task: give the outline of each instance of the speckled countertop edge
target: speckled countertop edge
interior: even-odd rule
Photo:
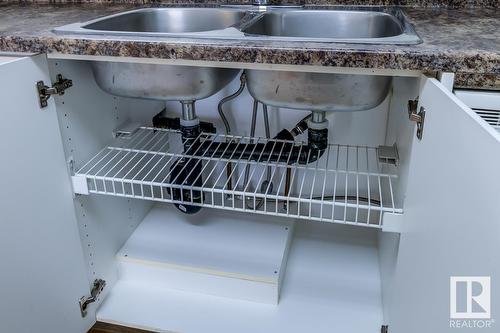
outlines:
[[[457,10],[409,8],[404,10],[425,43],[415,46],[402,46],[323,43],[285,42],[244,42],[232,40],[168,39],[157,40],[145,39],[107,38],[95,36],[57,36],[50,32],[51,28],[137,7],[132,4],[109,5],[95,4],[54,6],[46,5],[30,5],[26,6],[0,4],[0,52],[32,52],[106,56],[154,58],[277,64],[353,67],[384,69],[432,71],[443,71],[461,73],[464,82],[473,82],[472,75],[483,74],[483,78],[489,78],[488,82],[498,82],[494,78],[500,75],[500,38],[494,33],[500,29],[500,12],[494,9]]]
[[[455,88],[473,89],[490,90],[500,90],[500,75],[490,74],[482,74],[460,73],[456,73],[454,83]]]

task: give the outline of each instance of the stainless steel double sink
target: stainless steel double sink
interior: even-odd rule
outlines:
[[[62,34],[106,35],[111,36],[203,38],[218,39],[267,40],[355,43],[386,44],[417,44],[421,41],[401,10],[395,7],[339,7],[333,10],[314,10],[299,8],[284,8],[274,7],[264,12],[256,10],[251,6],[239,6],[235,7],[197,8],[144,8],[116,14],[81,23],[76,23],[56,28],[52,31]]]
[[[54,29],[55,33],[67,35],[97,35],[121,38],[146,40],[185,39],[226,39],[243,41],[282,42],[365,44],[417,44],[422,42],[401,10],[394,7],[354,7],[331,10],[312,10],[300,8],[271,8],[263,12],[256,10],[250,5],[236,7],[198,8],[145,8],[117,14],[82,23],[76,23]],[[249,91],[253,97],[266,104],[275,106],[320,111],[350,111],[371,109],[386,97],[392,78],[384,76],[310,73],[247,69]],[[122,96],[169,100],[192,101],[213,95],[238,75],[239,70],[223,68],[108,62],[92,62],[95,79],[101,88],[113,94]]]

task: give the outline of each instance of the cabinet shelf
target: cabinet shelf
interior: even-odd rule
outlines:
[[[146,127],[141,127],[131,135],[117,138],[78,170],[73,177],[74,192],[81,194],[93,193],[189,205],[329,222],[353,224],[381,228],[383,213],[403,213],[397,206],[394,191],[397,180],[397,166],[379,163],[378,149],[373,147],[330,144],[321,158],[308,164],[290,164],[291,149],[300,149],[300,143],[280,140],[202,133],[196,140],[211,143],[197,146],[196,151],[185,153],[179,131]],[[241,146],[253,143],[264,144],[271,147],[276,159],[259,158],[252,152],[248,158],[242,158]],[[215,158],[213,152],[223,146],[227,150]],[[185,180],[197,178],[198,182],[187,184]],[[199,164],[202,168],[185,168]],[[196,200],[196,193],[201,194],[201,200]],[[179,178],[179,168],[184,179]],[[194,175],[195,170],[202,171]],[[208,146],[219,146],[214,149]]]

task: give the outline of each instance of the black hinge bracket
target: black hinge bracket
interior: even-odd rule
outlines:
[[[424,127],[425,117],[425,109],[422,105],[419,110],[418,107],[418,99],[414,100],[409,100],[408,103],[408,112],[409,120],[415,122],[417,125],[417,131],[416,135],[419,140],[422,140]]]
[[[43,108],[47,107],[48,103],[48,99],[53,95],[64,95],[65,91],[73,85],[72,80],[63,78],[61,74],[56,75],[56,82],[50,87],[46,85],[43,81],[38,81],[36,84],[39,100],[40,107]]]
[[[89,304],[94,303],[97,299],[106,285],[106,281],[101,279],[95,279],[93,285],[90,295],[88,296],[84,296],[80,298],[79,303],[80,308],[82,317],[84,317],[87,315],[87,311]]]
[[[388,331],[389,328],[388,325],[382,325],[381,328],[381,333],[388,333],[389,329]]]

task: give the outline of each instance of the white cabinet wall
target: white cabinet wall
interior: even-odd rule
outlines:
[[[327,329],[329,309],[345,318],[345,323],[329,327],[344,332],[357,332],[361,327],[356,322],[366,320],[377,324],[365,329],[376,333],[382,325],[389,325],[389,332],[453,332],[456,328],[450,328],[450,276],[489,276],[491,280],[491,316],[495,318],[499,304],[500,267],[498,257],[500,237],[500,181],[496,175],[500,161],[500,134],[435,79],[423,77],[394,78],[393,93],[377,109],[359,113],[331,115],[332,141],[347,144],[397,145],[400,156],[399,181],[394,191],[396,201],[403,205],[403,214],[384,215],[384,228],[379,231],[347,226],[325,226],[321,221],[304,226],[299,221],[297,248],[309,249],[291,253],[290,277],[285,274],[284,301],[275,308],[240,305],[254,321],[246,325],[254,331],[294,331],[315,320],[318,333]],[[47,58],[42,55],[0,62],[1,148],[4,153],[0,167],[2,176],[0,242],[3,263],[0,285],[3,290],[0,302],[0,332],[84,332],[96,321],[96,311],[104,298],[109,300],[101,309],[101,316],[132,317],[136,322],[117,322],[150,329],[168,329],[161,319],[163,298],[154,298],[152,290],[143,290],[144,298],[135,299],[147,315],[137,317],[136,311],[112,305],[120,300],[136,296],[119,281],[115,256],[152,207],[150,201],[97,195],[73,195],[70,179],[71,167],[81,166],[111,140],[111,132],[127,120],[146,121],[163,108],[163,103],[112,97],[98,89],[85,62],[53,60],[50,64],[52,80],[60,73],[74,80],[74,85],[65,96],[49,99],[49,107],[40,109],[34,83],[42,79],[47,85],[50,81]],[[311,314],[295,303],[294,307],[288,306],[301,266],[310,260],[316,263],[309,266],[319,276],[317,293],[332,292],[329,298],[336,298],[341,276],[349,280],[345,286],[353,289],[352,302],[318,308],[325,312]],[[199,326],[192,325],[188,315],[184,318],[180,309],[176,324],[180,332],[185,322],[187,331],[200,330],[204,322],[209,329],[241,331],[237,314],[232,321],[220,317],[219,305],[229,317],[232,306],[215,301],[205,306],[213,310],[213,317],[199,316]],[[103,277],[108,283],[98,301],[90,306],[88,315],[82,319],[78,305],[79,298],[90,293],[92,280]],[[406,102],[417,97],[426,114],[422,141],[415,137],[415,124],[408,120]],[[360,276],[374,273],[380,281],[377,310],[363,306],[363,292],[370,293]],[[299,111],[275,110],[271,117],[272,129],[288,128],[304,115]],[[216,102],[232,91],[228,88],[215,96],[199,103],[199,117],[214,121]],[[248,122],[241,119],[250,114],[251,100],[243,95],[243,102],[230,108],[243,110],[235,131],[244,135]],[[314,251],[339,251],[330,262],[321,258],[302,255]],[[331,248],[322,242],[319,234],[330,235]],[[359,271],[351,267],[357,255],[362,257]],[[304,297],[304,302],[322,303],[323,298]],[[298,292],[310,297],[306,280]],[[200,311],[205,311],[203,298],[194,298]],[[189,301],[179,299],[177,308],[189,307]],[[495,326],[481,331],[495,332]],[[149,312],[148,302],[157,310]],[[360,254],[369,247],[376,250]],[[341,275],[351,268],[354,273]]]

